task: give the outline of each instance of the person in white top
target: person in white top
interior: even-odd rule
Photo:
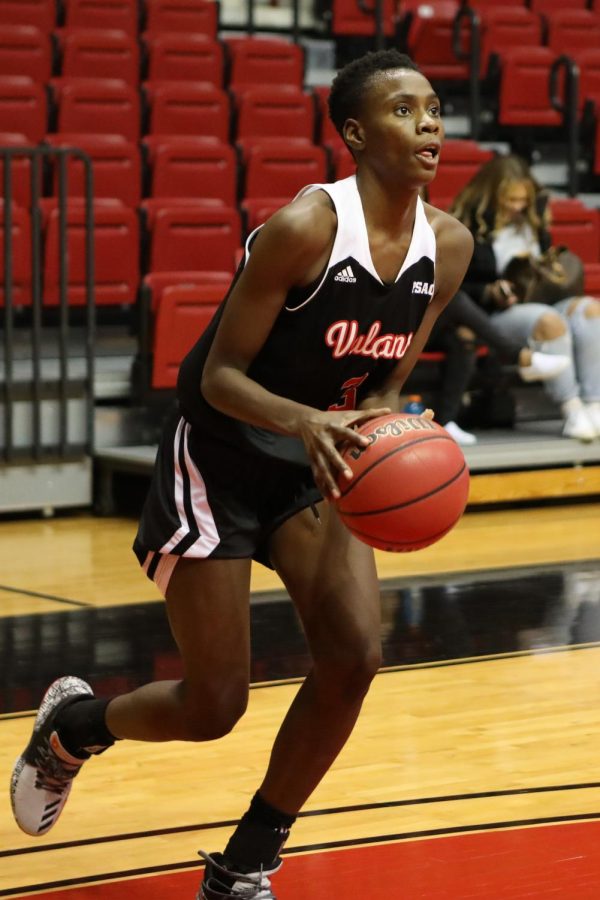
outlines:
[[[600,301],[588,296],[567,297],[550,307],[543,303],[519,303],[513,284],[501,276],[512,257],[527,254],[537,256],[549,247],[547,195],[534,178],[526,162],[514,155],[497,157],[485,164],[455,199],[450,212],[470,229],[475,238],[474,253],[462,289],[489,312],[497,329],[506,338],[544,354],[568,357],[568,364],[559,374],[544,381],[544,389],[561,410],[564,436],[588,442],[600,437]]]

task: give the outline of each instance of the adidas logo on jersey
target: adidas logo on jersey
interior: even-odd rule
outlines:
[[[432,283],[417,281],[413,281],[412,288],[412,294],[426,294],[433,297],[434,289],[434,284]]]
[[[357,280],[350,266],[348,266],[343,269],[335,276],[334,280],[336,281],[350,283],[356,283]]]

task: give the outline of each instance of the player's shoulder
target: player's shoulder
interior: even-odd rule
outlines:
[[[318,190],[307,195],[297,198],[274,213],[262,229],[262,241],[280,242],[308,251],[318,251],[329,244],[336,230],[337,220],[334,206],[326,191]]]
[[[442,247],[451,246],[460,251],[473,252],[473,237],[468,228],[452,215],[429,204],[424,203],[426,217],[435,234],[438,245]]]

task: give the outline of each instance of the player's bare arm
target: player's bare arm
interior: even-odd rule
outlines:
[[[459,222],[451,216],[426,204],[427,217],[436,235],[436,285],[434,294],[418,330],[415,334],[408,350],[378,392],[371,395],[364,401],[363,407],[386,405],[394,411],[399,411],[401,390],[417,362],[426,344],[436,320],[444,308],[460,287],[473,252],[473,238],[469,231]]]
[[[363,444],[364,440],[351,427],[389,410],[349,410],[330,412],[314,409],[270,392],[248,376],[248,369],[264,344],[291,288],[310,284],[320,274],[329,257],[337,223],[335,214],[325,194],[317,193],[287,206],[270,219],[256,238],[249,260],[230,297],[206,363],[201,389],[206,400],[218,410],[248,423],[280,433],[300,437],[305,444],[317,484],[326,496],[338,496],[336,477],[340,471],[352,477],[337,448],[340,443]]]

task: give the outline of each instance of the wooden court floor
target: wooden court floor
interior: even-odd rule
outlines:
[[[441,900],[600,897],[600,768],[600,503],[470,513],[437,546],[409,555],[377,554],[382,584],[384,667],[375,680],[354,735],[296,823],[276,885],[278,900]],[[229,737],[206,745],[122,743],[85,766],[62,819],[49,835],[35,840],[19,832],[12,819],[7,789],[0,797],[0,897],[51,897],[55,900],[192,900],[201,877],[197,849],[219,850],[260,779],[276,729],[309,662],[289,600],[272,574],[258,566],[253,580],[253,686],[247,715]],[[129,519],[100,519],[72,515],[49,520],[0,522],[0,767],[6,779],[30,732],[33,710],[48,681],[67,671],[87,677],[98,691],[121,691],[152,677],[172,677],[178,666],[156,590],[140,573],[130,549],[136,523]]]

